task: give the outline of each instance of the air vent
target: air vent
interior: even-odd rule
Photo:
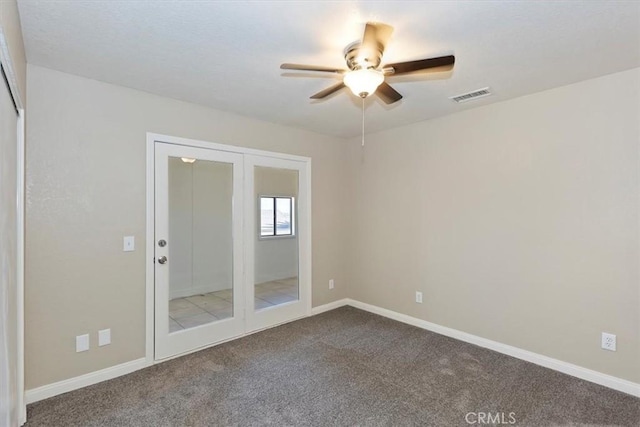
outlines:
[[[454,96],[448,98],[458,103],[463,103],[472,100],[488,96],[492,94],[489,87],[476,90],[460,95]]]

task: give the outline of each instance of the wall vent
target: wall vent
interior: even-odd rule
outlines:
[[[485,87],[487,88],[478,89],[467,93],[454,96],[448,98],[458,103],[463,103],[472,100],[488,96],[492,94],[489,87]]]

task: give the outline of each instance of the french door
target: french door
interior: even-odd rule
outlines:
[[[213,342],[224,340],[241,334],[244,330],[243,255],[242,229],[243,191],[243,170],[241,154],[161,143],[155,143],[155,358],[160,359],[186,352]]]
[[[310,238],[308,180],[308,162],[233,151],[235,147],[217,146],[225,149],[216,149],[187,144],[154,141],[154,344],[154,359],[159,360],[184,353],[310,314]]]
[[[251,331],[260,329],[301,317],[308,313],[310,298],[310,251],[308,216],[305,209],[308,205],[307,192],[307,163],[264,156],[245,155],[245,209],[246,287],[248,304],[247,315],[247,328]]]

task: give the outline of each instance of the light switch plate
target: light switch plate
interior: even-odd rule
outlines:
[[[98,333],[98,346],[102,346],[109,345],[111,342],[111,333],[110,329],[105,329],[103,330],[99,330]]]
[[[86,334],[82,335],[76,336],[76,352],[79,352],[88,351],[90,346],[90,341],[89,334]]]
[[[123,239],[123,251],[127,252],[128,251],[134,251],[135,249],[135,237],[133,236],[125,236]]]

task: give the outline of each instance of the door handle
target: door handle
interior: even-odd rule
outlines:
[[[162,256],[158,258],[158,262],[161,264],[166,264],[167,261],[167,257],[166,256]]]

